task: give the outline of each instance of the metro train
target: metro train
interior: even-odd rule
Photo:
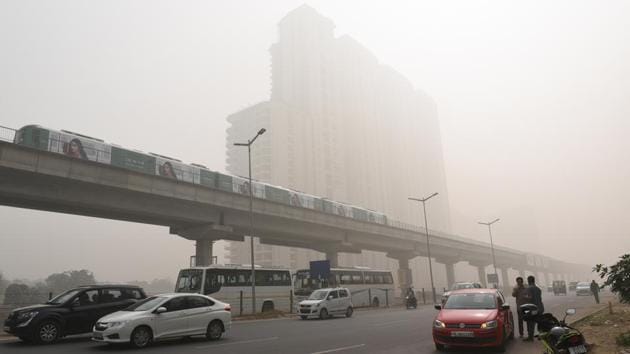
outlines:
[[[65,130],[58,131],[42,127],[38,125],[27,125],[18,130],[15,135],[14,143],[20,145],[104,164],[115,166],[141,173],[153,175],[199,185],[228,192],[249,195],[249,183],[247,178],[239,177],[213,171],[200,164],[187,164],[177,159],[154,153],[146,153],[138,150],[126,148],[96,138]],[[305,208],[366,222],[387,225],[389,220],[383,213],[323,198],[258,181],[252,181],[252,189],[254,197],[288,205]]]

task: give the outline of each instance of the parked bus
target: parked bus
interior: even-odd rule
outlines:
[[[221,301],[231,304],[235,314],[241,313],[251,313],[252,304],[251,291],[251,265],[239,265],[227,264],[225,265],[213,265],[205,267],[193,267],[180,270],[175,287],[175,292],[198,293],[211,296]],[[290,270],[282,268],[270,268],[255,266],[256,286],[256,312],[277,310],[289,312],[292,287]]]
[[[297,270],[295,274],[294,287],[295,299],[296,303],[308,297],[314,290],[329,287],[344,287],[350,289],[352,296],[352,302],[355,307],[370,306],[378,307],[382,304],[391,303],[394,295],[394,285],[391,271],[373,270],[363,267],[356,267],[352,268],[331,268],[329,279],[312,278],[309,269],[305,269]]]

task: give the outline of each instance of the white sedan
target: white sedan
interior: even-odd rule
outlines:
[[[225,331],[229,329],[231,324],[231,310],[230,305],[207,296],[196,294],[177,293],[152,296],[125,309],[100,318],[96,323],[93,329],[92,339],[99,342],[116,343],[128,343],[137,348],[148,346],[152,341],[168,338],[204,335],[211,340],[218,340]]]

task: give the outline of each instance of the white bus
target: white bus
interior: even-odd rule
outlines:
[[[377,270],[373,270],[363,267],[355,267],[353,268],[331,268],[329,279],[312,278],[309,269],[305,269],[297,270],[295,274],[294,287],[295,301],[296,303],[308,297],[314,290],[329,287],[344,287],[350,289],[352,296],[352,302],[355,307],[370,306],[378,307],[378,306],[393,303],[394,293],[394,285],[391,271]]]
[[[193,267],[180,270],[175,287],[175,292],[198,293],[211,296],[219,300],[231,304],[234,314],[251,314],[252,303],[251,290],[251,266],[226,264],[227,265],[213,265],[205,267]],[[256,312],[262,312],[276,310],[290,312],[292,287],[290,270],[282,268],[267,268],[256,265],[255,269],[256,283]]]

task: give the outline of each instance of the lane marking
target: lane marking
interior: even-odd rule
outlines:
[[[358,348],[365,346],[365,344],[359,344],[357,345],[349,346],[345,347],[341,347],[327,350],[323,351],[315,352],[310,354],[322,354],[336,352],[353,349]]]
[[[239,341],[221,344],[220,344],[201,346],[196,347],[197,349],[201,349],[217,347],[224,346],[242,344],[255,343],[260,342],[271,341],[279,339],[279,337],[271,337],[269,338],[265,338],[249,340]]]
[[[401,320],[386,322],[379,323],[375,323],[374,326],[385,326],[398,323],[406,322],[410,322],[412,320],[410,319],[408,320]]]

